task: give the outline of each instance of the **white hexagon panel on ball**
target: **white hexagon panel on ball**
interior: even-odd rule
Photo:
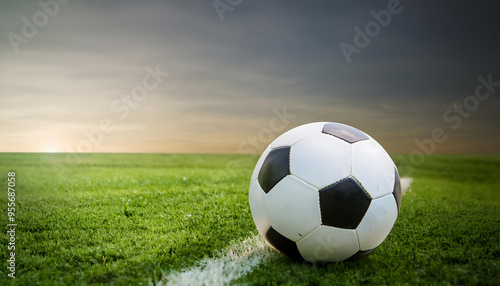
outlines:
[[[293,145],[291,149],[290,168],[292,174],[302,179],[319,189],[321,189],[350,175],[350,147],[348,143],[340,139],[323,133],[320,133],[309,137]]]
[[[373,200],[372,201],[363,219],[355,230],[358,236],[360,246],[360,250],[370,250],[375,248],[382,243],[390,232],[395,222],[398,215],[398,210],[395,198],[392,194],[390,194],[383,197]]]
[[[356,234],[354,230],[343,229],[326,226],[321,226],[306,237],[297,243],[298,250],[304,259],[310,262],[335,262],[342,261],[356,254],[359,250]]]
[[[249,192],[249,198],[250,208],[254,222],[260,234],[264,237],[270,226],[269,220],[267,215],[266,206],[266,195],[259,184],[259,183],[256,179],[251,185]]]
[[[377,143],[374,139],[370,138],[370,139],[357,142],[352,145],[352,175],[356,178],[372,197],[374,199],[390,194],[393,190],[395,180],[394,163],[390,157],[381,145]]]
[[[319,208],[318,190],[293,176],[289,175],[276,184],[267,195],[266,200],[267,210],[271,226],[279,233],[291,240],[297,241],[304,237],[315,228],[321,224],[321,216]]]

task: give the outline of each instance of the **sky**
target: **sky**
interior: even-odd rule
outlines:
[[[498,1],[260,1],[238,0],[194,1],[152,1],[42,0],[38,1],[2,1],[0,5],[0,152],[79,152],[218,153],[259,153],[279,134],[300,125],[316,121],[340,122],[353,126],[371,135],[390,153],[500,153],[500,26]]]

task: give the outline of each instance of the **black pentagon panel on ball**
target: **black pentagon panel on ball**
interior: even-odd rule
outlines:
[[[358,182],[353,177],[349,177],[333,185],[323,188],[319,192],[321,216],[323,225],[347,229],[355,229],[359,224],[363,218],[370,204],[372,199],[370,196]]]
[[[290,169],[289,165],[290,161],[289,157],[290,155],[290,147],[284,147],[272,150],[271,150],[265,159],[261,168],[259,172],[258,179],[260,185],[265,193],[269,193],[274,186],[282,179],[288,175],[290,175]]]
[[[322,133],[328,134],[334,136],[347,142],[352,144],[353,143],[364,140],[368,140],[370,138],[366,134],[359,130],[353,127],[344,124],[336,123],[326,123],[323,127]]]
[[[295,242],[289,239],[277,232],[274,228],[270,227],[270,228],[266,233],[266,238],[270,244],[284,254],[298,261],[302,261],[304,260],[299,251]]]
[[[401,202],[401,196],[402,198],[401,190],[401,186],[399,174],[397,169],[396,167],[394,168],[395,172],[395,181],[393,191],[393,195],[396,201],[397,207],[399,213]]]
[[[375,248],[373,249],[363,251],[361,250],[356,253],[352,256],[345,260],[348,261],[353,261],[363,257],[366,256],[372,252]]]

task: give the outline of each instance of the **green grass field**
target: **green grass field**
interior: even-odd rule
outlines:
[[[249,179],[258,157],[235,155],[112,154],[92,154],[77,164],[65,165],[65,154],[16,154],[0,153],[0,184],[3,190],[0,196],[1,252],[0,285],[108,284],[127,285],[150,285],[172,272],[195,266],[200,259],[216,256],[230,244],[257,234],[249,209],[247,196]],[[277,253],[250,273],[232,282],[245,285],[296,285],[397,284],[500,285],[500,155],[432,155],[410,175],[415,179],[411,190],[403,198],[400,215],[390,235],[371,255],[356,261],[317,266],[297,263]],[[16,279],[8,278],[7,263],[8,255],[7,172],[16,171]],[[397,155],[394,162],[404,162]]]

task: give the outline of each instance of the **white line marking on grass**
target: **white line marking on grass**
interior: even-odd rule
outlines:
[[[400,177],[401,189],[402,195],[404,195],[409,189],[413,181],[413,179],[409,177],[402,177],[401,179]]]
[[[277,254],[259,234],[248,238],[240,242],[230,245],[225,251],[220,253],[214,258],[205,258],[198,262],[196,266],[191,267],[178,272],[173,272],[167,275],[162,275],[161,280],[155,284],[162,286],[171,285],[226,285],[237,279],[242,277],[251,272],[253,268]]]
[[[258,234],[247,238],[241,242],[234,243],[213,258],[205,258],[198,262],[196,266],[162,275],[161,280],[155,283],[158,286],[181,285],[227,285],[251,272],[253,268],[270,259],[274,256],[279,254],[267,243],[263,237]],[[401,187],[401,191],[403,195],[408,191],[414,179],[407,177],[400,178]]]

